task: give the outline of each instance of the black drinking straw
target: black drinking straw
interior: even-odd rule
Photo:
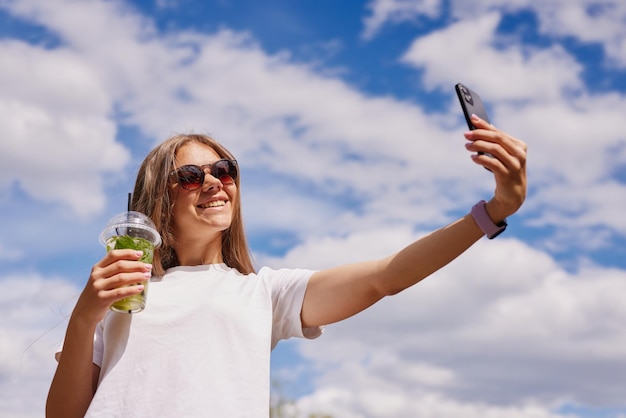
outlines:
[[[128,194],[127,205],[127,224],[131,223],[130,222],[130,214],[132,203],[132,192],[129,192]],[[127,233],[130,235],[131,228],[129,227],[127,227]]]
[[[128,192],[127,207],[127,223],[130,223],[130,214],[132,203],[132,192]],[[127,232],[129,236],[133,236],[131,234],[132,229],[131,227],[127,227]],[[129,308],[128,313],[128,314],[132,314],[132,310],[130,309]]]

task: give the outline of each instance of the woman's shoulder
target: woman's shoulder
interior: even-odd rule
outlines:
[[[278,269],[267,266],[262,266],[255,275],[261,278],[268,278],[273,280],[290,279],[308,279],[315,271],[315,270],[299,268],[280,268]]]

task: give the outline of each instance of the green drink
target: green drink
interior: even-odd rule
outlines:
[[[117,215],[110,220],[100,236],[100,241],[106,248],[107,252],[116,249],[130,249],[142,251],[143,254],[139,261],[152,265],[153,259],[154,248],[160,245],[161,239],[152,221],[145,215],[139,212],[129,211]],[[144,289],[141,293],[119,300],[111,305],[111,310],[122,313],[134,313],[141,312],[145,307],[149,280],[144,283]]]

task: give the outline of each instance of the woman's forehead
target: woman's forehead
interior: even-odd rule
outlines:
[[[211,163],[221,158],[217,152],[211,146],[197,142],[190,142],[179,148],[176,154],[176,164],[179,166],[189,164],[202,165]]]

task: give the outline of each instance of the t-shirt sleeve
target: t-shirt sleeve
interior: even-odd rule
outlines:
[[[274,270],[264,267],[259,272],[259,276],[266,276],[271,289],[273,312],[272,345],[272,350],[280,340],[295,337],[313,339],[319,337],[322,333],[323,327],[315,327],[303,328],[301,318],[301,311],[308,282],[314,271],[303,269],[286,269]]]
[[[98,366],[102,368],[103,355],[104,351],[103,330],[104,330],[103,321],[102,321],[96,326],[96,331],[94,335],[94,342],[93,363]]]

